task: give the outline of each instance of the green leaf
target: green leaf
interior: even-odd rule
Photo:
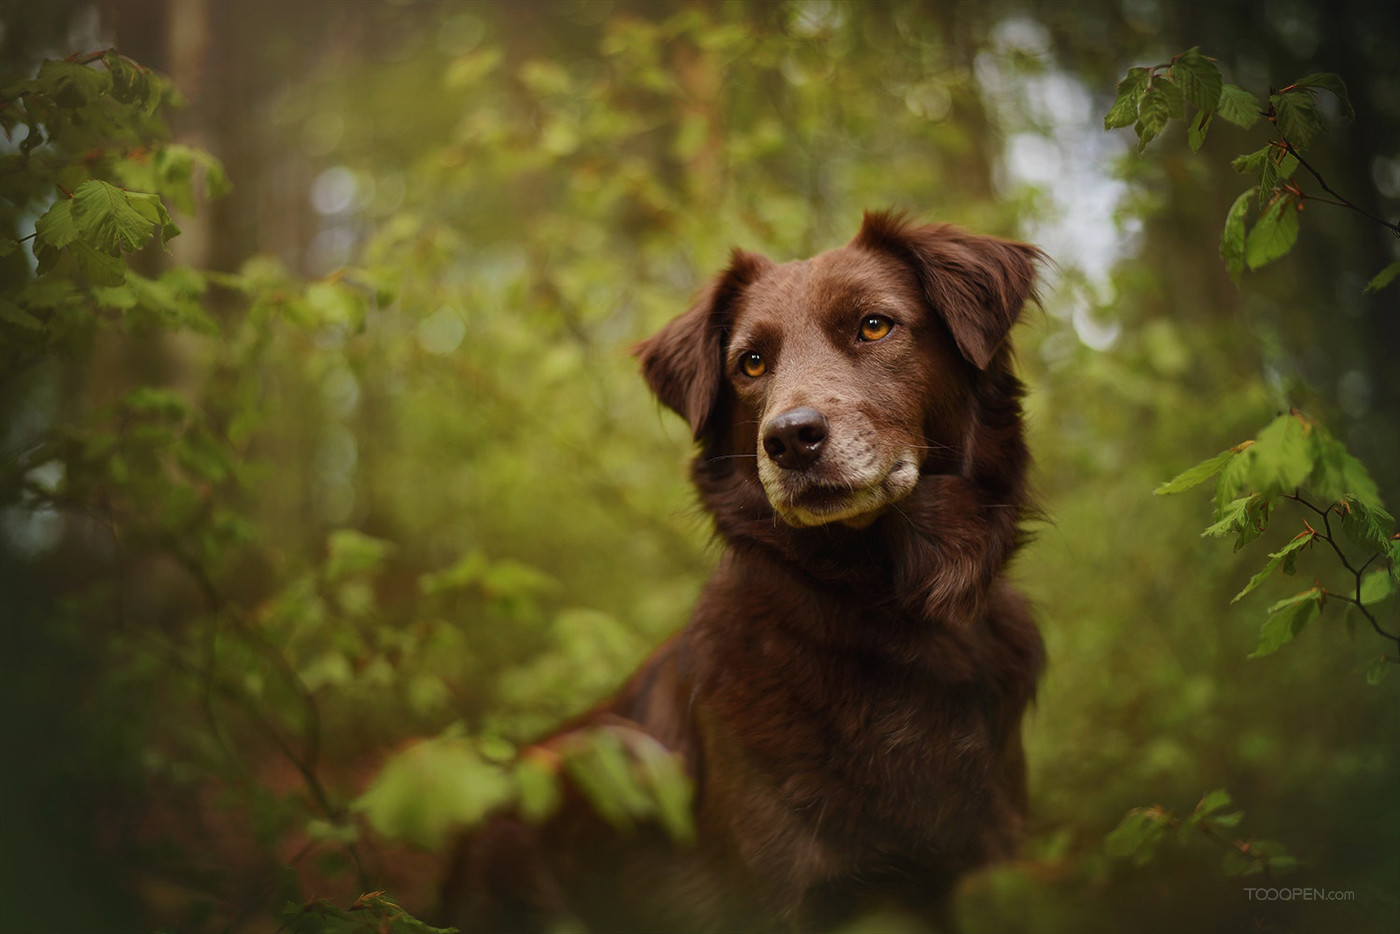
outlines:
[[[1239,173],[1243,174],[1250,173],[1257,173],[1263,170],[1265,161],[1275,147],[1268,144],[1253,152],[1235,157],[1231,162],[1232,167]]]
[[[1132,859],[1136,865],[1142,865],[1150,861],[1168,827],[1162,811],[1156,808],[1137,808],[1129,812],[1115,829],[1105,837],[1105,850],[1110,857],[1120,859]]]
[[[1158,76],[1144,92],[1140,100],[1138,121],[1135,126],[1139,141],[1138,150],[1140,154],[1149,142],[1163,131],[1172,114],[1172,95],[1164,89],[1175,86],[1165,79]],[[1180,97],[1179,89],[1176,89],[1176,99]]]
[[[1363,606],[1372,606],[1385,600],[1395,592],[1396,584],[1390,573],[1383,569],[1374,569],[1363,576],[1360,588],[1360,601]]]
[[[1316,88],[1329,91],[1336,97],[1341,105],[1343,116],[1349,119],[1354,119],[1355,113],[1345,83],[1339,76],[1333,73],[1316,73],[1303,78],[1293,83],[1291,88]]]
[[[1105,131],[1132,125],[1138,120],[1138,102],[1149,75],[1149,69],[1142,67],[1135,67],[1130,69],[1126,77],[1117,84],[1117,96],[1113,105],[1105,116],[1104,123]]]
[[[1323,125],[1317,112],[1315,99],[1306,91],[1289,91],[1283,93],[1271,95],[1271,102],[1274,106],[1276,126],[1283,137],[1299,149],[1307,148],[1323,130]]]
[[[34,83],[34,88],[53,98],[55,102],[65,109],[80,110],[109,91],[111,80],[108,74],[78,63],[58,60],[47,60],[42,63]]]
[[[558,586],[558,580],[546,572],[526,563],[511,559],[501,559],[490,564],[481,575],[481,587],[489,597],[500,599],[513,599],[530,597],[551,591]]]
[[[69,245],[67,249],[75,260],[79,273],[87,279],[90,284],[114,286],[122,284],[125,280],[126,266],[120,256],[101,251],[80,239]]]
[[[1374,293],[1386,287],[1400,275],[1400,260],[1391,263],[1375,276],[1365,287],[1364,292],[1369,293]]]
[[[589,801],[599,816],[619,830],[630,831],[635,825],[635,819],[648,816],[653,812],[654,806],[634,770],[622,741],[611,729],[590,730],[581,746],[568,752],[564,758],[564,767],[569,777]]]
[[[1348,494],[1368,506],[1380,507],[1379,489],[1364,464],[1348,452],[1343,444],[1314,425],[1313,440],[1316,465],[1312,474],[1305,484],[1308,490],[1326,502],[1331,503],[1341,502]]]
[[[315,282],[308,286],[305,293],[307,307],[316,314],[315,323],[330,325],[346,325],[357,332],[364,324],[366,309],[365,297],[361,291],[340,280],[330,279]]]
[[[1232,828],[1237,826],[1242,820],[1244,816],[1244,811],[1234,811],[1236,812],[1212,814],[1202,822],[1211,828]]]
[[[1223,84],[1216,109],[1221,118],[1239,127],[1249,129],[1260,117],[1262,108],[1257,98],[1251,93],[1231,84]]]
[[[1236,602],[1256,588],[1271,575],[1273,571],[1299,550],[1312,542],[1316,536],[1315,532],[1305,531],[1300,533],[1281,550],[1270,555],[1270,560],[1262,570],[1253,576],[1244,588],[1230,602]]]
[[[22,308],[0,297],[0,322],[19,327],[25,330],[38,332],[43,330],[44,322]]]
[[[79,233],[72,217],[73,199],[65,198],[54,203],[38,220],[35,225],[36,241],[40,241],[56,248],[63,248],[78,238]]]
[[[472,549],[451,566],[440,571],[422,575],[419,579],[420,590],[426,596],[430,596],[462,589],[478,583],[488,568],[489,563],[484,553]]]
[[[148,386],[142,386],[128,393],[122,400],[123,409],[132,413],[168,421],[183,420],[191,414],[191,405],[183,394],[175,390]]]
[[[1256,496],[1247,496],[1236,498],[1217,510],[1214,524],[1208,527],[1201,533],[1202,537],[1222,537],[1237,530],[1238,524],[1242,521],[1251,502]]]
[[[1368,668],[1365,674],[1366,683],[1371,686],[1378,686],[1384,681],[1395,662],[1383,655],[1376,658]]]
[[[1323,593],[1318,585],[1276,602],[1266,610],[1271,614],[1312,602],[1320,603]]]
[[[328,539],[328,555],[324,571],[327,582],[336,582],[350,575],[367,572],[372,573],[377,571],[395,547],[392,542],[372,537],[352,529],[341,529],[332,532]]]
[[[213,198],[220,197],[231,189],[225,168],[219,160],[204,150],[181,144],[170,143],[158,149],[154,155],[153,164],[160,191],[180,210],[191,214],[196,210],[195,185],[197,180],[202,178],[207,196]]]
[[[1232,534],[1237,536],[1234,550],[1238,550],[1261,536],[1267,526],[1272,505],[1271,499],[1263,494],[1254,494],[1233,500],[1217,507],[1215,523],[1202,532],[1202,536],[1220,537]]]
[[[1106,131],[1132,125],[1138,120],[1138,97],[1134,94],[1126,96],[1120,96],[1104,117],[1104,125]]]
[[[1233,878],[1252,873],[1257,871],[1257,863],[1246,855],[1232,848],[1226,851],[1222,860],[1222,872],[1227,877]]]
[[[180,229],[173,222],[164,204],[157,195],[146,193],[127,193],[130,205],[134,209],[152,224],[160,228],[163,243],[167,242],[172,238],[180,233]]]
[[[1194,810],[1194,814],[1198,816],[1208,816],[1229,806],[1233,800],[1229,792],[1224,789],[1215,789],[1205,794]]]
[[[1203,144],[1214,116],[1214,111],[1201,110],[1197,115],[1188,128],[1188,143],[1193,152],[1198,152]]]
[[[1220,253],[1233,280],[1238,284],[1244,269],[1244,253],[1246,238],[1246,218],[1255,189],[1250,188],[1240,194],[1229,209],[1221,237]]]
[[[160,212],[155,211],[146,199],[154,196],[138,195],[142,207],[137,207],[128,193],[105,181],[89,180],[78,187],[72,199],[72,219],[82,239],[97,249],[114,256],[121,251],[135,251],[145,246],[154,235],[154,228],[160,219]]]
[[[112,287],[106,286],[95,287],[91,290],[94,300],[102,307],[120,310],[128,310],[134,307],[138,301],[137,295],[129,280],[121,285]]]
[[[1289,854],[1284,846],[1274,841],[1262,840],[1250,840],[1246,851],[1231,849],[1225,855],[1223,867],[1225,874],[1232,877],[1260,874],[1267,870],[1271,872],[1286,872],[1299,866],[1301,862]]]
[[[514,788],[502,768],[484,760],[468,742],[455,738],[440,737],[413,745],[390,758],[364,793],[352,803],[352,810],[363,813],[372,827],[384,837],[408,840],[431,849],[440,848],[453,830],[477,823],[491,811],[510,800]]]
[[[306,690],[313,693],[325,686],[333,686],[342,687],[350,684],[354,679],[354,670],[350,661],[343,652],[333,649],[321,653],[300,668],[298,674]]]
[[[1199,47],[1194,47],[1178,57],[1171,67],[1170,74],[1183,91],[1185,99],[1204,111],[1213,111],[1219,102],[1222,88],[1222,80],[1218,67],[1209,59],[1201,53]]]
[[[1151,82],[1151,87],[1161,94],[1166,103],[1170,117],[1178,119],[1184,118],[1185,112],[1185,96],[1180,86],[1167,76],[1158,75]]]
[[[663,827],[674,841],[684,844],[693,843],[695,836],[693,813],[693,785],[680,757],[647,735],[637,732],[637,741],[632,743],[632,749],[657,805],[657,816]]]
[[[541,823],[555,813],[562,802],[558,775],[552,761],[538,750],[527,750],[522,755],[513,773],[517,788],[519,811],[525,819],[534,823]]]
[[[1322,591],[1316,586],[1275,604],[1269,608],[1269,617],[1261,628],[1257,648],[1247,657],[1256,658],[1271,654],[1295,638],[1318,613],[1321,605]]]
[[[102,61],[110,73],[112,96],[115,100],[133,107],[141,114],[148,116],[156,110],[162,99],[162,84],[152,73],[124,58],[113,49],[104,54]]]
[[[1240,448],[1231,448],[1218,454],[1213,457],[1190,468],[1155,489],[1154,495],[1166,495],[1178,493],[1195,487],[1219,473],[1229,461],[1239,453]]]
[[[1269,145],[1266,157],[1260,169],[1259,191],[1265,194],[1272,192],[1277,188],[1280,180],[1290,178],[1298,166],[1297,158],[1290,152],[1278,146]]]
[[[1296,241],[1299,230],[1298,211],[1293,197],[1279,196],[1272,202],[1247,236],[1244,250],[1246,263],[1252,271],[1287,254]]]
[[[1247,468],[1246,479],[1253,489],[1267,496],[1274,496],[1290,493],[1304,484],[1314,466],[1314,448],[1310,442],[1311,424],[1298,415],[1291,413],[1278,417],[1260,432],[1251,446],[1242,455]]]
[[[1370,553],[1388,554],[1396,544],[1391,538],[1394,528],[1394,518],[1377,504],[1367,504],[1351,494],[1341,500],[1342,528],[1343,534],[1354,544]]]

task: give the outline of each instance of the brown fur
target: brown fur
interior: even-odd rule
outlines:
[[[645,731],[681,756],[696,782],[697,845],[675,847],[655,827],[617,836],[572,792],[558,815],[539,827],[503,814],[463,842],[444,890],[448,920],[468,930],[537,930],[573,916],[595,931],[773,931],[825,929],[874,906],[893,904],[939,928],[947,924],[948,894],[961,873],[1013,853],[1026,807],[1020,721],[1042,666],[1043,646],[1022,599],[1000,577],[1021,540],[1028,458],[1021,425],[1021,385],[1011,371],[1007,334],[1033,292],[1038,249],[874,213],[850,244],[808,260],[779,265],[740,250],[692,308],[637,348],[644,375],[659,399],[687,420],[699,445],[692,476],[726,549],[687,627],[657,652],[616,696],[542,743],[546,748],[591,725],[626,724]],[[799,436],[781,433],[779,419],[808,418],[805,456],[786,454]],[[867,316],[884,316],[894,327],[878,340],[858,338]],[[765,370],[755,378],[742,369],[746,353],[760,353]]]

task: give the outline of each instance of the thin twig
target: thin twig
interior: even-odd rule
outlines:
[[[1378,555],[1373,553],[1360,568],[1354,567],[1335,540],[1330,524],[1330,515],[1336,507],[1329,507],[1326,511],[1311,503],[1296,490],[1285,497],[1300,503],[1321,517],[1324,528],[1324,532],[1315,532],[1316,537],[1326,541],[1338,557],[1345,569],[1353,575],[1354,583],[1354,598],[1323,588],[1323,593],[1356,606],[1369,622],[1377,634],[1400,645],[1400,636],[1392,634],[1381,627],[1375,617],[1361,601],[1362,576],[1365,570]]]
[[[1248,843],[1237,840],[1231,840],[1221,835],[1203,822],[1196,823],[1196,829],[1201,832],[1203,836],[1221,846],[1231,850],[1248,860],[1258,864],[1265,880],[1272,883],[1272,875],[1269,857],[1256,854],[1249,849]]]
[[[1338,200],[1331,202],[1325,202],[1348,208],[1360,214],[1370,220],[1392,231],[1396,236],[1400,236],[1400,223],[1389,222],[1372,214],[1343,196],[1330,187],[1326,181],[1314,167],[1306,161],[1294,145],[1284,137],[1280,136],[1284,149],[1296,159],[1305,168],[1309,171],[1323,189]]]

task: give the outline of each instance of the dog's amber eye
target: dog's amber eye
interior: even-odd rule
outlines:
[[[747,376],[755,378],[763,375],[766,371],[766,364],[761,355],[755,352],[744,353],[740,360],[740,366],[742,370]]]
[[[888,335],[893,327],[893,322],[888,318],[877,315],[872,315],[867,317],[862,321],[859,333],[860,339],[864,341],[877,341]]]

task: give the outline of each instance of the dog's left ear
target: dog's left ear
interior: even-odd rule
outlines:
[[[655,335],[633,346],[633,353],[640,359],[643,376],[659,400],[687,420],[694,438],[699,441],[715,430],[725,381],[724,356],[728,330],[735,306],[745,289],[773,264],[761,255],[734,249],[729,267],[708,285],[689,309],[666,325]]]
[[[894,255],[915,269],[930,307],[941,315],[964,357],[980,369],[985,371],[1016,322],[1025,303],[1036,298],[1037,265],[1047,259],[1044,253],[1033,245],[971,234],[950,225],[913,226],[897,213],[865,213],[861,230],[850,245]]]

